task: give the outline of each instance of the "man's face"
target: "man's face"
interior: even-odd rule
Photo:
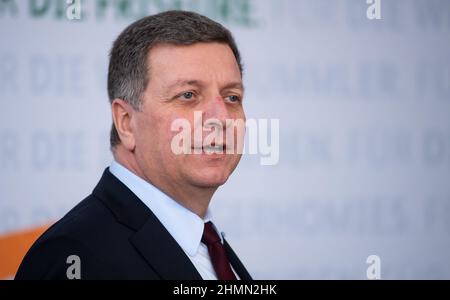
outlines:
[[[197,43],[189,46],[159,45],[151,49],[148,60],[149,70],[149,82],[144,93],[142,110],[136,113],[135,124],[135,140],[136,144],[135,153],[137,162],[146,177],[150,179],[159,176],[158,181],[167,180],[178,185],[186,185],[198,187],[217,187],[225,182],[237,165],[240,159],[240,154],[236,154],[236,146],[233,154],[226,153],[220,154],[207,154],[204,149],[196,149],[202,154],[175,154],[171,147],[172,139],[179,132],[171,130],[172,122],[177,119],[186,119],[190,123],[192,147],[200,142],[194,139],[194,127],[203,127],[209,118],[219,120],[223,125],[223,140],[226,144],[226,130],[225,125],[226,119],[240,119],[245,121],[245,116],[242,104],[243,94],[242,80],[239,68],[233,53],[228,45],[219,43]],[[201,111],[202,122],[194,119],[194,111]],[[210,132],[202,130],[203,143]]]

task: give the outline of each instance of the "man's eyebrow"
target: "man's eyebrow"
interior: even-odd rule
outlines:
[[[187,79],[178,79],[180,80],[176,80],[173,84],[172,82],[168,87],[169,90],[171,90],[174,88],[188,85],[197,86],[202,86],[205,84],[199,80]]]
[[[190,85],[193,86],[197,86],[202,87],[206,85],[203,81],[199,80],[191,79],[181,79],[177,80],[168,86],[168,89],[171,90],[174,88],[184,86]],[[239,89],[243,91],[244,91],[244,86],[242,82],[238,81],[236,82],[232,82],[225,84],[222,88],[221,86],[221,90],[230,89],[234,89],[232,88]]]
[[[245,90],[244,86],[242,82],[231,82],[227,84],[221,88],[222,90],[231,89],[238,89],[243,91]]]

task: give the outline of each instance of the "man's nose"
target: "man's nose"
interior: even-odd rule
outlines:
[[[208,119],[213,119],[217,120],[221,122],[224,128],[226,123],[226,119],[230,118],[226,103],[225,104],[225,100],[221,95],[217,95],[212,97],[205,103],[203,119],[206,124]]]

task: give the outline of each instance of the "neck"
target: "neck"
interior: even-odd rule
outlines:
[[[125,167],[136,175],[159,189],[181,205],[188,209],[203,219],[205,216],[210,202],[213,195],[217,189],[217,187],[200,187],[184,183],[171,180],[163,175],[156,172],[153,174],[146,174],[139,166],[133,154],[119,146],[113,151],[113,156],[116,161]]]

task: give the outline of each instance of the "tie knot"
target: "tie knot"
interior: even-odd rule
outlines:
[[[208,222],[204,224],[204,229],[202,238],[202,242],[206,244],[207,246],[210,245],[214,244],[221,241],[220,237],[217,233],[213,226],[212,222]]]

